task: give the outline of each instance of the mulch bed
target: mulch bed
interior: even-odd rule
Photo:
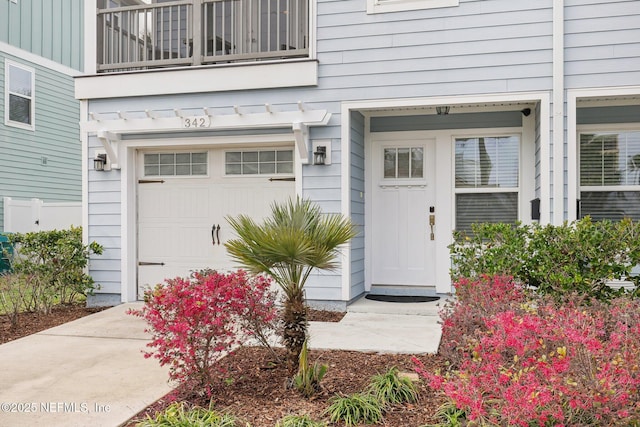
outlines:
[[[322,390],[310,399],[304,398],[295,390],[286,387],[287,372],[283,365],[274,364],[273,356],[266,349],[259,347],[244,347],[221,360],[220,366],[224,372],[217,380],[211,400],[193,395],[191,390],[178,389],[148,407],[124,426],[133,427],[148,416],[152,417],[176,400],[208,408],[210,403],[218,410],[229,412],[254,427],[273,427],[279,419],[289,414],[307,414],[316,419],[329,419],[324,412],[329,406],[331,398],[336,395],[345,395],[362,391],[369,383],[371,376],[382,373],[395,366],[402,372],[415,373],[411,355],[402,355],[329,350],[310,350],[310,361],[328,365],[328,371],[321,383]],[[389,408],[385,414],[383,425],[389,427],[416,427],[436,422],[434,415],[439,406],[445,402],[443,395],[430,390],[423,381],[418,381],[419,401],[415,404],[397,405]],[[338,322],[344,317],[345,313],[309,309],[309,321]],[[445,367],[444,360],[436,355],[417,355],[427,369],[434,370]],[[284,361],[284,349],[276,349],[280,358]]]
[[[274,367],[272,357],[266,349],[259,347],[245,347],[237,351],[235,355],[222,358],[221,365],[225,372],[214,385],[214,392],[211,402],[215,409],[230,412],[253,427],[273,427],[279,419],[288,414],[307,414],[316,419],[328,419],[324,412],[330,405],[329,399],[337,394],[344,395],[362,391],[368,384],[372,375],[385,372],[394,365],[402,372],[414,373],[414,366],[411,355],[399,355],[345,351],[310,351],[310,360],[329,365],[329,369],[321,383],[322,391],[308,400],[295,391],[286,387],[287,371],[282,365]],[[385,414],[383,425],[389,427],[416,427],[436,422],[434,415],[438,407],[444,403],[443,395],[430,390],[423,381],[418,381],[419,399],[418,403],[393,406]],[[149,407],[131,420],[125,427],[132,427],[148,415],[152,416],[175,400],[183,401],[204,407],[209,407],[209,399],[196,397],[189,391],[179,389]],[[428,369],[444,368],[444,362],[438,355],[419,355],[420,359]],[[284,349],[277,349],[280,357],[284,358]]]
[[[54,307],[51,314],[45,315],[41,313],[21,313],[18,318],[18,324],[17,328],[12,328],[8,316],[4,315],[0,315],[0,344],[4,343],[54,327],[105,309],[104,307],[92,308],[87,308],[83,302],[78,304],[62,305]]]

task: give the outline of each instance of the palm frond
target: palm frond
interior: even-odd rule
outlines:
[[[336,258],[339,253],[339,246],[347,242],[358,233],[350,220],[339,215],[331,215],[323,214],[319,206],[307,200],[296,198],[286,202],[273,204],[271,215],[260,224],[243,214],[235,218],[226,218],[239,237],[224,244],[231,258],[250,271],[256,273],[268,273],[287,292],[300,292],[312,268],[325,269],[332,269],[336,267]]]

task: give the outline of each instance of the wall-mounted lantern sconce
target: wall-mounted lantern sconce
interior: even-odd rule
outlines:
[[[315,165],[325,165],[326,157],[326,146],[317,146],[315,150],[313,154],[314,154],[314,158],[313,163]]]
[[[313,165],[331,165],[331,140],[314,140],[312,144],[313,154]]]
[[[445,115],[449,114],[450,108],[449,106],[437,106],[436,109],[437,114],[440,115]]]
[[[105,171],[105,167],[107,163],[107,157],[106,153],[98,153],[94,159],[94,170],[97,171]]]

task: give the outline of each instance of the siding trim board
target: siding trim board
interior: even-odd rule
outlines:
[[[48,59],[0,41],[0,51],[15,57],[41,66],[68,76],[74,77],[82,74],[81,72]]]
[[[416,10],[459,6],[459,0],[367,0],[367,14],[385,13]]]

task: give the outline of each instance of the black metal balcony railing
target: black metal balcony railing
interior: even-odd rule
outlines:
[[[217,63],[256,61],[267,59],[308,57],[309,23],[308,0],[183,0],[179,1],[160,1],[150,4],[99,9],[97,19],[97,71],[104,72]]]

